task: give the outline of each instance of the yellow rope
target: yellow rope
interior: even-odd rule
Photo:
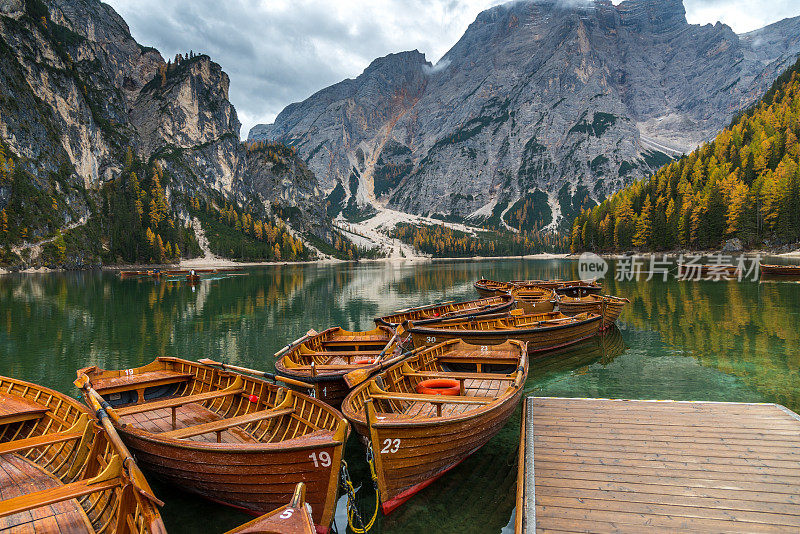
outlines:
[[[373,457],[370,450],[368,452],[367,459],[376,495],[374,510],[370,519],[365,526],[359,515],[358,518],[361,527],[354,526],[354,518],[357,514],[355,498],[355,490],[349,477],[350,476],[346,476],[345,481],[349,498],[347,510],[348,514],[348,521],[350,529],[357,534],[366,534],[374,525],[377,518],[380,500],[377,482],[377,476]],[[344,464],[344,469],[346,473],[346,464]]]

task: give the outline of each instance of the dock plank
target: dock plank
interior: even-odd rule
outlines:
[[[524,515],[520,532],[640,532],[646,529],[701,532],[780,532],[800,530],[800,417],[781,406],[771,404],[595,399],[528,398],[523,443],[525,464],[522,469],[525,503],[518,512]]]

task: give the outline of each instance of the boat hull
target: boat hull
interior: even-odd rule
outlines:
[[[320,527],[329,528],[336,506],[340,466],[349,427],[341,414],[318,400],[259,379],[175,358],[159,358],[147,366],[125,370],[104,370],[91,367],[79,371],[79,375],[86,374],[106,401],[118,404],[113,408],[120,419],[115,425],[121,437],[144,469],[165,482],[210,500],[260,515],[284,505],[290,500],[298,483],[306,483],[307,500]],[[177,380],[177,389],[155,398],[151,385]]]
[[[332,327],[310,338],[283,354],[275,363],[275,374],[313,384],[317,398],[336,408],[340,407],[342,402],[350,390],[344,379],[346,374],[357,369],[367,369],[378,366],[374,361],[394,336],[392,330],[385,326],[380,326],[373,330],[362,332],[350,332],[337,327]],[[362,361],[367,361],[373,363],[358,364]],[[391,349],[386,351],[391,355]]]
[[[550,300],[537,302],[529,301],[525,301],[517,300],[517,309],[522,309],[525,314],[535,314],[551,312],[555,309],[555,304]]]
[[[383,513],[389,514],[416,493],[456,466],[494,437],[513,414],[523,393],[523,385],[528,374],[528,361],[524,343],[515,340],[490,349],[453,340],[418,352],[355,388],[343,405],[343,413],[374,453],[374,465]],[[425,395],[423,384],[430,378],[446,379],[459,383],[460,392],[454,397]],[[456,364],[460,371],[451,370]]]
[[[605,311],[601,300],[597,301],[576,301],[572,302],[566,301],[559,301],[558,306],[559,311],[565,315],[572,316],[584,313],[593,313],[602,315],[602,324],[601,328],[605,330],[613,325],[619,317],[628,301],[626,300],[610,300],[606,302]]]
[[[787,276],[800,277],[800,266],[778,265],[770,265],[760,264],[760,271],[762,275],[773,276]]]
[[[505,293],[501,290],[489,289],[483,287],[475,286],[478,294],[482,297],[493,297]]]
[[[193,448],[192,443],[166,443],[121,428],[120,434],[128,447],[134,452],[139,465],[163,481],[204,498],[255,514],[265,514],[290,500],[297,482],[304,482],[307,488],[306,499],[311,506],[313,517],[321,519],[323,525],[328,525],[336,502],[329,503],[330,481],[337,475],[341,454],[341,445],[329,441],[323,445],[284,450],[260,450],[241,445],[235,447],[213,444]],[[333,460],[324,468],[317,459],[317,467],[311,456],[315,454],[318,460],[324,452]],[[331,472],[335,465],[337,473]]]
[[[369,428],[363,423],[352,421],[358,433],[371,442],[375,456],[376,468],[381,474],[381,506],[383,513],[388,515],[422,489],[456,466],[484,445],[498,433],[514,412],[523,392],[520,387],[517,392],[503,402],[480,414],[460,420],[439,423],[429,422],[416,424],[407,422],[389,423],[375,423]]]
[[[601,317],[596,315],[579,322],[541,328],[528,328],[500,330],[452,330],[441,328],[432,328],[423,326],[410,328],[413,341],[415,347],[432,346],[451,339],[459,339],[467,343],[477,345],[496,345],[512,339],[527,342],[528,353],[547,351],[566,346],[590,338],[599,332],[601,325]]]
[[[432,306],[406,312],[402,312],[375,318],[376,325],[395,328],[407,320],[411,320],[417,323],[429,323],[447,319],[452,319],[472,316],[473,317],[508,312],[514,305],[514,299],[505,295],[490,295],[486,299],[482,299],[439,306]]]
[[[276,372],[277,375],[295,379],[314,384],[314,393],[317,398],[335,408],[340,407],[342,402],[349,392],[350,388],[346,383],[344,379],[344,375],[357,368],[353,368],[347,370],[323,374],[313,377],[306,373],[294,373],[290,370],[285,369]]]

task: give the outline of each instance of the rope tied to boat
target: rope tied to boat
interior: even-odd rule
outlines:
[[[356,490],[353,485],[350,477],[346,462],[342,460],[341,479],[341,484],[347,493],[348,498],[347,507],[348,523],[350,528],[354,533],[363,534],[371,530],[375,523],[377,518],[380,500],[379,494],[377,474],[374,461],[374,455],[371,443],[368,447],[366,455],[375,492],[375,506],[371,517],[366,525],[357,507],[356,498]]]

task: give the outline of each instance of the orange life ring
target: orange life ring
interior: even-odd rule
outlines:
[[[375,363],[377,359],[361,359],[354,362],[352,362],[356,365],[370,365]]]
[[[416,392],[422,394],[457,396],[460,392],[460,385],[459,381],[452,379],[430,379],[420,382],[416,387]]]

